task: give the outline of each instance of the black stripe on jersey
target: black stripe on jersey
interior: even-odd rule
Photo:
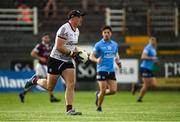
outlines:
[[[57,36],[60,38],[65,40],[67,39],[61,36]]]
[[[77,31],[75,30],[74,29],[71,24],[71,23],[68,22],[71,28],[75,33]]]

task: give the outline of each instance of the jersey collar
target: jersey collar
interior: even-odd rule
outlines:
[[[150,42],[148,45],[153,48],[155,48]]]
[[[48,44],[46,44],[43,40],[41,43],[47,47],[50,45]]]
[[[71,28],[75,33],[76,31],[76,29],[75,31],[71,24],[72,23],[68,22]]]
[[[113,40],[106,41],[102,38],[101,42],[102,41],[104,43],[111,43],[112,41]]]

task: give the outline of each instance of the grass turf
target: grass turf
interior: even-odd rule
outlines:
[[[62,101],[59,103],[49,103],[49,97],[47,93],[31,93],[27,95],[25,99],[25,103],[20,103],[17,93],[0,93],[0,121],[19,121],[17,122],[24,121],[58,121],[67,122],[65,121],[74,122],[97,122],[102,121],[102,122],[125,121],[180,121],[180,92],[148,92],[144,99],[144,103],[137,103],[136,101],[137,95],[132,96],[130,92],[120,92],[115,95],[111,96],[106,96],[103,106],[103,112],[101,113],[96,112],[95,101],[95,92],[76,92],[74,103],[76,110],[84,113],[80,116],[67,116],[64,114],[65,108],[64,93],[56,93],[56,96],[61,97]]]

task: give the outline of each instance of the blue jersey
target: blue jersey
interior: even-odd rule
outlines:
[[[143,53],[144,53],[148,56],[152,57],[157,55],[156,49],[151,45],[153,44],[149,44],[144,48]],[[145,68],[151,70],[152,70],[153,67],[155,62],[154,60],[143,60],[140,66],[141,68]]]
[[[118,45],[115,41],[111,40],[106,42],[106,41],[103,40],[105,39],[102,39],[96,43],[94,48],[93,50],[95,53],[97,58],[99,58],[100,57],[102,61],[100,64],[97,64],[97,72],[102,71],[110,72],[114,72],[114,59],[118,51]]]

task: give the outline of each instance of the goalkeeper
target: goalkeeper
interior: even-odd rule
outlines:
[[[59,77],[60,74],[63,79],[64,79],[66,87],[65,93],[66,111],[66,115],[80,115],[83,113],[79,112],[76,112],[73,108],[72,104],[73,104],[74,91],[75,85],[75,77],[76,72],[75,67],[73,61],[73,59],[77,62],[81,61],[78,50],[76,46],[78,42],[79,32],[79,31],[78,27],[81,26],[83,17],[85,14],[77,10],[73,10],[69,12],[68,17],[68,22],[62,25],[57,32],[56,35],[55,43],[48,60],[48,74],[47,79],[39,79],[35,76],[32,77],[30,81],[26,83],[25,88],[26,89],[34,85],[39,85],[44,88],[48,89],[51,92],[54,88]]]

